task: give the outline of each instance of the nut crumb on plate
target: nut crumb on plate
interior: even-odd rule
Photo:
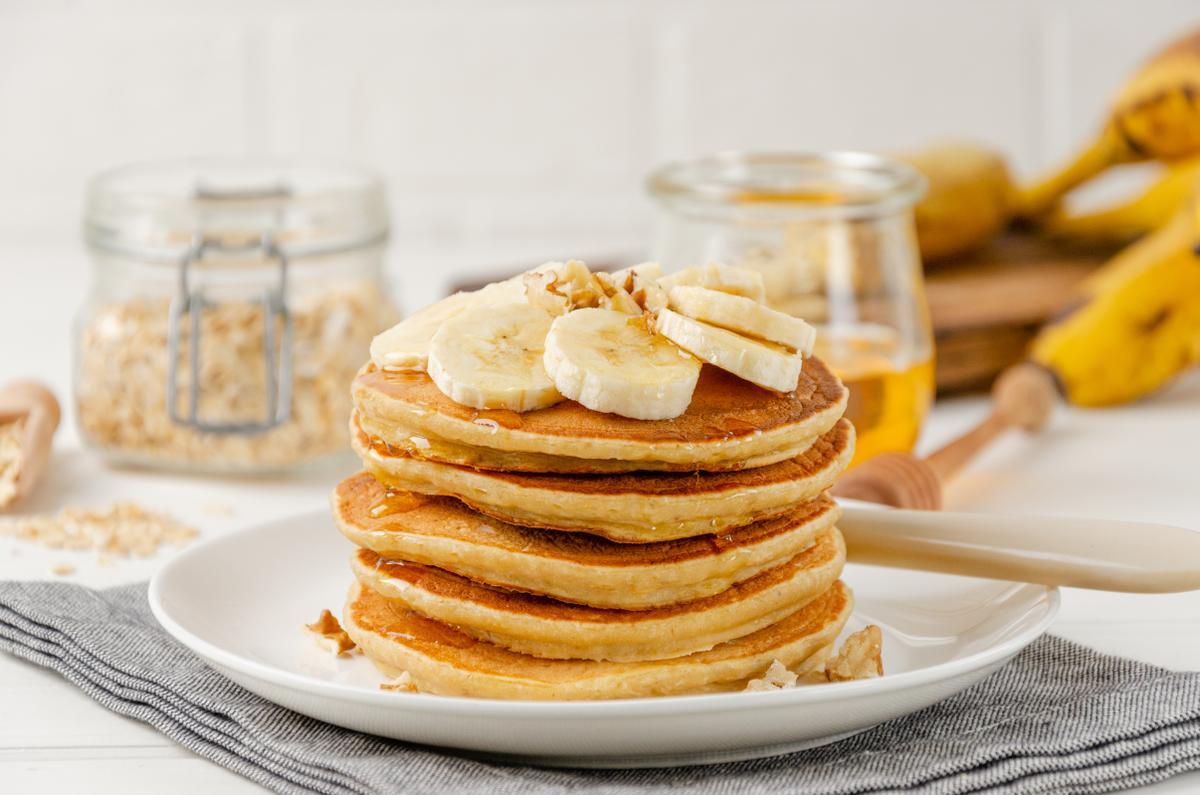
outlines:
[[[870,625],[847,637],[839,651],[825,663],[826,675],[830,682],[875,678],[883,675],[883,668],[881,652],[882,636],[878,626]]]
[[[390,682],[381,683],[378,687],[382,690],[392,692],[404,692],[413,693],[418,692],[416,685],[408,671],[403,671],[395,679]]]
[[[73,574],[76,570],[74,566],[70,564],[63,563],[55,565],[51,570],[51,573],[57,576],[67,576]]]
[[[882,635],[878,626],[870,625],[847,637],[840,650],[831,654],[832,646],[814,655],[804,662],[798,671],[791,671],[778,660],[774,660],[761,678],[751,679],[745,687],[745,692],[753,692],[789,689],[804,685],[874,678],[883,675],[881,651]]]
[[[356,649],[356,645],[342,628],[336,617],[326,608],[314,623],[304,625],[305,629],[312,635],[316,643],[336,656],[342,656]]]

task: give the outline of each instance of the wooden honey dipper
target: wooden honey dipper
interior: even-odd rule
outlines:
[[[53,436],[59,424],[61,413],[59,404],[53,393],[46,386],[30,381],[11,382],[0,389],[0,427],[18,421],[23,421],[20,437],[17,442],[18,452],[15,487],[10,493],[0,493],[0,511],[28,495],[40,478],[50,457]]]
[[[908,453],[882,453],[841,476],[831,491],[837,496],[883,504],[898,508],[937,510],[942,507],[943,485],[997,436],[1013,427],[1032,433],[1039,432],[1046,424],[1058,399],[1059,391],[1052,374],[1033,363],[1022,363],[1010,367],[998,377],[992,389],[993,407],[989,416],[971,430],[922,459]]]

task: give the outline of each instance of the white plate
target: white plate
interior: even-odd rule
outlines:
[[[849,565],[843,577],[855,591],[857,606],[847,632],[872,622],[883,628],[885,676],[880,679],[797,688],[785,691],[584,702],[519,702],[383,692],[377,687],[383,679],[361,655],[339,660],[318,647],[301,627],[327,608],[338,614],[352,578],[347,563],[353,547],[339,535],[326,513],[317,512],[260,525],[195,546],[165,565],[150,584],[150,604],[167,631],[233,680],[269,700],[326,722],[391,738],[550,765],[631,767],[705,763],[762,757],[826,743],[938,702],[991,673],[1047,629],[1059,607],[1059,594],[1052,588]]]

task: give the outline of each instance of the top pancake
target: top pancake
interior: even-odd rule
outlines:
[[[449,442],[458,455],[464,446],[565,459],[557,462],[535,459],[539,471],[581,472],[620,471],[619,462],[628,462],[628,468],[728,469],[743,465],[738,462],[779,460],[782,451],[800,449],[833,426],[845,409],[848,391],[822,361],[812,356],[805,361],[796,390],[786,394],[771,392],[711,366],[704,366],[689,408],[682,416],[668,420],[638,420],[593,411],[567,399],[546,409],[519,414],[507,411],[480,411],[459,404],[446,397],[423,372],[382,372],[370,363],[359,372],[352,388],[359,423],[365,432],[401,449],[411,448],[411,439],[428,450],[427,457],[437,458],[436,440]],[[448,460],[444,462],[487,468],[490,458],[482,455],[478,461]],[[519,460],[509,457],[500,469],[521,469]]]

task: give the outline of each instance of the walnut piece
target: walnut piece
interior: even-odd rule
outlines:
[[[414,693],[419,691],[416,685],[408,671],[402,671],[393,681],[382,683],[378,686],[382,690],[390,692],[403,692]]]
[[[749,680],[745,688],[747,692],[777,690],[795,687],[799,676],[788,669],[778,660],[774,660],[764,674],[763,678]]]
[[[870,625],[847,637],[839,651],[832,653],[832,644],[816,653],[803,662],[795,671],[789,669],[778,660],[773,661],[762,677],[750,680],[745,687],[745,692],[756,692],[789,689],[804,685],[872,678],[883,675],[881,651],[882,635],[878,626]]]
[[[150,557],[166,544],[181,546],[198,535],[196,530],[168,515],[147,510],[132,502],[119,502],[105,509],[64,508],[56,514],[32,515],[0,519],[0,536],[8,536],[33,542],[49,548],[75,550],[95,550],[99,556]]]
[[[314,623],[304,625],[306,630],[310,632],[317,644],[336,656],[343,656],[357,649],[356,645],[342,628],[335,616],[326,608]]]
[[[882,636],[878,626],[870,625],[847,637],[839,651],[826,662],[825,670],[828,680],[832,682],[875,678],[883,675],[883,668],[881,652]]]

